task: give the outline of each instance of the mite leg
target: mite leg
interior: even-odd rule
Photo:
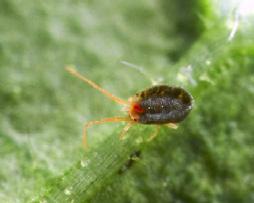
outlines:
[[[157,125],[155,130],[150,136],[147,140],[149,142],[153,140],[158,134],[160,127],[160,125]]]
[[[66,70],[71,74],[84,82],[88,84],[108,97],[115,102],[122,105],[127,105],[129,104],[128,101],[123,100],[115,96],[109,92],[98,85],[92,81],[88,79],[84,76],[79,73],[78,72],[78,71],[71,67],[66,67]]]
[[[177,129],[178,127],[178,125],[174,123],[169,123],[164,125],[168,127],[168,128]]]
[[[128,122],[127,124],[123,129],[119,137],[120,140],[124,139],[124,136],[128,131],[134,124],[134,122],[130,122],[132,121]]]
[[[87,139],[87,129],[92,126],[94,125],[101,124],[109,122],[127,122],[131,121],[130,118],[126,117],[114,117],[110,118],[105,118],[100,120],[92,121],[89,122],[84,125],[83,132],[83,136],[82,140],[84,148],[86,149],[88,148]]]

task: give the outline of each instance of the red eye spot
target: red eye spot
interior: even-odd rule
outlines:
[[[133,108],[135,112],[139,113],[143,113],[144,111],[144,110],[140,105],[136,103],[136,104],[133,105]]]

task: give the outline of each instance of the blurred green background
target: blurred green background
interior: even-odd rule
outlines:
[[[213,202],[243,202],[250,203],[254,201],[254,128],[253,124],[254,112],[254,38],[253,15],[254,5],[249,1],[227,1],[221,2],[209,0],[151,0],[129,1],[119,0],[109,1],[90,0],[34,1],[0,0],[0,7],[0,158],[0,202],[116,202],[172,202],[176,203]],[[192,93],[195,101],[194,108],[189,117],[175,130],[162,128],[157,138],[149,143],[143,141],[155,128],[139,125],[129,132],[127,141],[120,142],[117,137],[124,124],[109,124],[91,128],[89,132],[90,151],[86,152],[82,149],[81,138],[83,124],[88,121],[123,114],[120,107],[91,88],[69,75],[64,69],[65,65],[72,64],[81,72],[91,79],[119,97],[127,98],[151,85],[150,81],[138,72],[121,64],[122,60],[142,66],[154,81],[162,79],[164,84],[182,86]],[[141,150],[141,156],[134,166],[120,175],[116,172],[128,159],[129,155],[136,150]]]

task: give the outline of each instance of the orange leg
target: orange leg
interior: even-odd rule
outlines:
[[[149,142],[153,140],[158,134],[160,127],[160,125],[157,125],[155,130],[150,136],[147,141]]]
[[[112,94],[98,85],[92,81],[88,79],[84,76],[77,72],[78,71],[71,67],[66,67],[66,70],[71,74],[78,78],[84,82],[88,84],[108,97],[115,102],[122,105],[129,105],[129,103],[128,102],[117,97]]]
[[[83,144],[85,149],[89,148],[88,147],[87,140],[87,129],[92,126],[94,125],[101,124],[109,122],[128,122],[133,121],[130,118],[126,117],[114,117],[110,118],[106,118],[99,120],[93,121],[89,121],[91,122],[86,123],[83,129]]]
[[[119,137],[120,140],[124,139],[124,135],[127,133],[131,126],[132,127],[133,126],[135,122],[130,122],[132,121],[128,122],[127,124],[123,129]]]

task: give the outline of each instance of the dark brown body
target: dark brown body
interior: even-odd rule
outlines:
[[[161,124],[174,123],[178,123],[185,119],[185,118],[192,109],[192,96],[188,92],[183,89],[179,87],[172,87],[164,85],[155,86],[146,90],[136,94],[133,100],[134,102],[134,107],[131,113],[134,115],[134,119],[138,122],[144,124]]]

